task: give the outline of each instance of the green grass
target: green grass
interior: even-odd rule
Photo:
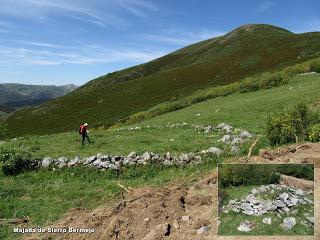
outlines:
[[[250,31],[245,27],[238,29],[227,35],[197,43],[155,60],[147,63],[103,76],[90,82],[68,95],[33,108],[27,108],[16,112],[8,117],[9,129],[11,136],[15,136],[31,134],[45,134],[69,131],[77,128],[80,123],[89,122],[93,125],[104,125],[109,126],[135,113],[146,110],[158,104],[176,99],[180,99],[205,88],[230,84],[238,81],[246,77],[270,71],[275,71],[318,56],[320,49],[319,33],[297,34],[269,25],[256,25],[250,27]]]
[[[118,132],[114,130],[108,131],[92,131],[90,136],[95,144],[87,144],[83,146],[80,141],[80,137],[78,133],[71,133],[51,135],[26,137],[17,141],[15,143],[34,147],[36,157],[50,156],[55,157],[67,156],[65,157],[73,158],[78,155],[81,157],[86,157],[100,153],[125,156],[133,150],[140,154],[149,151],[156,153],[164,154],[169,151],[172,154],[195,152],[206,149],[212,146],[217,146],[222,148],[223,144],[216,141],[222,137],[223,133],[212,132],[207,134],[203,132],[198,132],[190,128],[173,129],[169,128],[163,129],[151,128],[135,131],[124,131]],[[248,148],[246,143],[243,148]]]
[[[287,216],[292,216],[296,218],[297,224],[290,230],[286,230],[279,225],[283,222],[284,215],[280,219],[273,213],[267,213],[260,216],[249,216],[244,214],[238,213],[231,211],[228,213],[219,213],[219,219],[221,222],[218,229],[219,235],[313,235],[314,231],[313,227],[309,227],[302,224],[301,225],[301,221],[306,220],[303,214],[310,213],[310,216],[314,216],[314,205],[307,205],[303,206],[299,205],[292,208]],[[241,186],[226,188],[226,192],[229,194],[228,200],[234,199],[241,198],[248,194],[252,188],[256,186],[245,185],[247,186]],[[255,229],[247,233],[238,231],[237,228],[243,220],[248,220],[255,223]],[[272,225],[264,224],[261,220],[266,217],[272,217]],[[290,213],[296,209],[298,209],[296,214]],[[313,195],[306,196],[313,199]],[[224,202],[228,202],[226,199]]]
[[[249,192],[253,189],[251,188],[257,187],[254,185],[243,185],[240,187],[231,186],[227,188],[225,188],[227,195],[223,200],[225,203],[228,203],[230,199],[231,200],[239,198],[239,199],[249,194]]]

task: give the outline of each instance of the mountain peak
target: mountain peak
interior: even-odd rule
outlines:
[[[266,24],[247,24],[239,27],[230,32],[231,33],[246,32],[263,31],[272,31],[274,32],[291,34],[293,33],[283,28],[281,28],[277,26]]]
[[[258,33],[263,35],[267,34],[280,35],[288,35],[295,34],[285,29],[275,26],[267,24],[247,24],[239,27],[226,34],[223,39],[223,41],[230,40],[234,40],[244,35],[252,34],[256,34]]]

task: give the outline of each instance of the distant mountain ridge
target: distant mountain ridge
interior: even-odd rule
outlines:
[[[10,112],[16,109],[28,106],[35,106],[48,101],[65,95],[77,88],[77,86],[70,84],[61,86],[47,85],[29,85],[13,83],[5,83],[0,85],[0,108],[2,112]]]
[[[22,109],[9,116],[6,120],[9,130],[13,135],[34,134],[43,134],[73,130],[80,122],[89,122],[91,126],[110,125],[118,122],[133,114],[147,109],[161,103],[185,97],[197,91],[210,87],[225,85],[238,81],[246,77],[269,71],[273,71],[320,56],[320,33],[316,32],[300,34],[296,34],[279,27],[263,24],[252,24],[242,26],[224,35],[193,44],[152,61],[108,74],[90,81],[69,94],[33,108]]]

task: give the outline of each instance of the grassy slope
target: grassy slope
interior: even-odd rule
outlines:
[[[230,123],[238,127],[250,130],[256,133],[263,133],[264,131],[263,127],[267,118],[270,113],[281,110],[283,107],[301,102],[310,103],[320,99],[320,97],[318,93],[320,89],[320,74],[316,74],[311,76],[298,76],[291,79],[288,84],[275,88],[242,94],[236,94],[225,97],[221,97],[196,104],[178,111],[165,114],[143,122],[143,124],[163,124],[169,122],[174,122],[178,119],[181,121],[192,122],[196,121],[206,123],[211,123],[215,124],[223,122]],[[195,115],[200,112],[200,116]]]
[[[207,40],[190,46],[148,63],[104,76],[88,83],[71,94],[34,108],[23,109],[8,117],[9,130],[12,135],[24,135],[30,133],[44,133],[61,132],[72,129],[76,129],[80,123],[85,121],[97,125],[104,124],[108,125],[126,117],[131,114],[151,107],[162,102],[185,96],[198,90],[211,86],[222,85],[237,81],[246,76],[282,67],[303,61],[319,53],[320,49],[319,33],[312,33],[296,35],[285,30],[265,25],[258,25],[238,29],[222,37]]]
[[[86,169],[69,169],[57,172],[44,171],[25,173],[15,177],[8,177],[0,174],[0,190],[2,201],[0,201],[0,218],[9,218],[29,216],[34,220],[29,224],[46,224],[58,218],[68,209],[74,207],[94,207],[98,205],[107,203],[119,194],[121,189],[117,185],[118,180],[124,185],[134,186],[153,185],[160,185],[189,176],[196,171],[201,175],[215,168],[216,162],[222,159],[213,159],[202,164],[183,168],[145,167],[129,168],[119,176],[109,171],[103,172]],[[277,111],[283,106],[297,102],[313,102],[319,99],[320,75],[313,75],[293,78],[288,85],[266,90],[212,99],[175,112],[169,113],[141,123],[138,125],[161,124],[169,122],[193,122],[211,124],[223,122],[233,123],[236,127],[241,127],[257,133],[263,133],[262,127],[269,112]],[[92,134],[96,140],[95,145],[88,145],[83,148],[79,147],[78,137],[76,133],[49,135],[41,137],[32,137],[26,140],[29,144],[41,148],[37,151],[38,155],[66,156],[73,157],[78,154],[85,156],[99,152],[106,153],[120,153],[125,154],[132,150],[140,151],[151,150],[155,152],[176,151],[175,152],[197,150],[215,144],[216,135],[195,134],[194,130],[186,129],[167,130],[155,129],[150,129],[134,132],[98,131],[92,130]],[[9,227],[0,227],[0,238],[14,238]],[[197,113],[201,113],[200,117],[196,117]],[[172,137],[175,141],[171,142]]]
[[[242,214],[232,212],[226,213],[222,213],[220,216],[219,235],[261,235],[259,236],[268,235],[313,235],[313,228],[302,225],[301,221],[305,220],[304,214],[308,213],[312,216],[314,216],[314,207],[309,205],[305,206],[293,207],[291,211],[298,209],[298,213],[294,215],[289,213],[288,216],[294,216],[297,221],[297,225],[290,230],[283,229],[280,225],[283,221],[283,217],[279,218],[273,213],[265,214],[261,216],[249,216]],[[247,195],[255,186],[240,186],[227,188],[226,190],[230,195],[229,199],[239,199]],[[237,228],[243,220],[248,220],[255,223],[255,229],[247,233],[241,232],[237,230]],[[272,217],[272,225],[263,224],[262,219],[266,217]],[[313,195],[308,195],[309,199],[313,199]]]

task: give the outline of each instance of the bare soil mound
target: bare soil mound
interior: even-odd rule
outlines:
[[[80,228],[91,228],[95,229],[95,233],[61,233],[29,236],[25,239],[49,239],[50,236],[56,239],[142,239],[146,240],[161,239],[212,239],[216,234],[216,199],[216,176],[214,176],[192,185],[191,187],[181,186],[171,186],[164,188],[143,188],[134,190],[129,194],[128,199],[119,203],[114,206],[101,207],[92,211],[81,209],[72,209],[67,212],[63,219],[53,224],[55,228],[73,227]],[[206,231],[200,234],[197,230],[205,226]]]

